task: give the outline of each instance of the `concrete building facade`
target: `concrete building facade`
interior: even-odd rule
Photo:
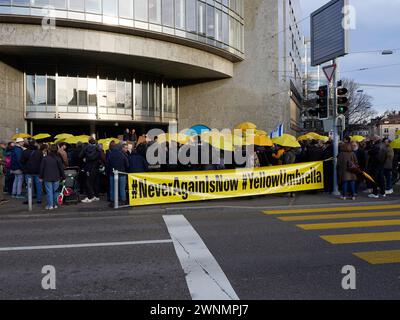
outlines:
[[[0,0],[0,89],[5,98],[0,106],[1,113],[7,109],[7,119],[0,119],[1,125],[0,138],[7,139],[11,134],[27,130],[29,133],[71,131],[102,136],[121,132],[124,127],[135,127],[142,131],[155,127],[166,127],[172,123],[181,129],[200,123],[217,128],[230,128],[241,121],[254,121],[260,128],[271,130],[280,123],[285,123],[288,132],[298,130],[301,101],[301,51],[302,38],[297,19],[299,15],[298,1],[292,0],[103,0]]]

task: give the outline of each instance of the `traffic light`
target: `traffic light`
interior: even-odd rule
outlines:
[[[317,92],[316,93],[319,98],[317,100],[317,104],[319,105],[318,112],[318,117],[321,119],[326,119],[329,117],[328,108],[328,86],[321,86]]]
[[[349,101],[347,96],[348,92],[348,89],[344,88],[338,88],[337,91],[337,108],[338,106],[337,112],[339,115],[343,115],[347,113],[349,108],[348,107]]]

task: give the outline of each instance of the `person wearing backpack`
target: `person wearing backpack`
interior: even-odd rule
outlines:
[[[94,138],[90,138],[89,143],[82,151],[81,157],[84,162],[84,171],[86,175],[86,183],[87,197],[81,201],[84,203],[89,203],[100,200],[97,193],[98,189],[95,185],[98,181],[99,170],[101,157],[101,152],[98,147]]]
[[[23,175],[21,159],[24,148],[23,147],[25,143],[24,139],[21,138],[17,138],[16,141],[15,146],[12,151],[11,154],[11,171],[15,176],[12,191],[12,197],[14,198],[21,199],[25,199],[22,195],[22,191],[23,181],[24,175]]]
[[[341,199],[346,200],[348,188],[350,187],[351,197],[352,200],[356,200],[356,190],[357,172],[359,172],[359,168],[357,158],[353,151],[350,143],[343,143],[340,147],[340,152],[338,158],[337,166],[338,172],[338,176],[342,186],[342,194]]]
[[[23,151],[21,159],[21,162],[23,166],[23,172],[25,176],[25,180],[27,185],[30,178],[32,182],[32,189],[35,190],[37,204],[42,204],[42,190],[43,186],[39,179],[40,169],[41,164],[43,157],[43,152],[38,149],[38,145],[36,141],[31,140],[28,145],[26,150]],[[23,203],[28,205],[28,199]]]
[[[387,155],[387,148],[386,144],[382,141],[380,137],[373,137],[374,145],[368,153],[369,157],[369,162],[371,170],[372,177],[374,178],[375,183],[373,186],[373,192],[367,197],[372,198],[379,198],[379,193],[383,199],[386,197],[386,185],[384,173],[384,166],[386,161]]]
[[[57,202],[58,192],[60,181],[65,179],[64,168],[61,159],[58,155],[58,148],[56,145],[52,145],[46,157],[43,158],[41,162],[39,178],[41,182],[44,182],[47,197],[47,201],[46,210],[50,210],[57,209]]]

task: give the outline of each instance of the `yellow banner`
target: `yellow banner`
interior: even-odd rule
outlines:
[[[278,166],[249,169],[226,170],[214,171],[143,173],[129,174],[129,200],[131,206],[149,205],[182,202],[197,201],[239,197],[293,192],[322,189],[324,188],[323,169],[323,162],[311,162],[282,166]]]

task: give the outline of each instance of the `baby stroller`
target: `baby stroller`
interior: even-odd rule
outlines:
[[[79,190],[78,179],[80,168],[78,167],[72,167],[64,169],[65,176],[65,180],[61,184],[62,188],[60,193],[57,199],[58,205],[61,206],[64,204],[68,205],[69,204],[78,204],[80,201]]]

